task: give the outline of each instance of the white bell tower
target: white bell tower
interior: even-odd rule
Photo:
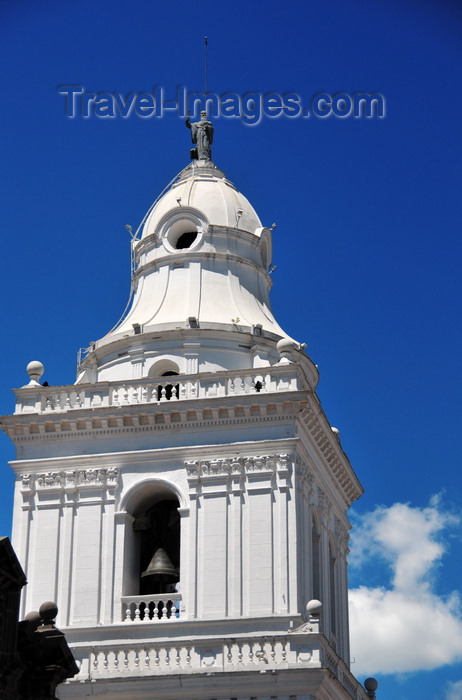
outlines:
[[[365,699],[369,696],[350,673],[347,586],[348,508],[363,492],[340,443],[338,432],[330,426],[315,392],[318,372],[301,345],[287,336],[275,320],[270,305],[271,230],[263,226],[250,203],[210,160],[204,159],[188,165],[147,212],[132,242],[133,296],[126,317],[82,356],[75,385],[42,387],[39,382],[44,367],[36,361],[29,365],[30,383],[16,391],[16,413],[2,419],[2,426],[17,447],[13,544],[29,581],[21,607],[24,615],[47,599],[57,600],[58,621],[80,666],[80,674],[59,688],[59,697],[158,698],[165,700],[271,700]]]

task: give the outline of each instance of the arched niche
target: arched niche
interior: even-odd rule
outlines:
[[[180,371],[178,364],[172,360],[167,358],[163,358],[155,362],[150,368],[148,372],[148,377],[152,378],[156,378],[166,376],[178,375]]]
[[[179,369],[176,363],[168,359],[163,359],[154,364],[150,369],[148,376],[154,378],[174,377],[179,375]],[[157,401],[162,401],[174,399],[178,399],[180,386],[179,383],[170,383],[164,381],[157,386],[156,393]]]
[[[137,595],[160,594],[174,591],[180,580],[180,514],[177,510],[184,505],[184,498],[174,485],[163,480],[153,479],[136,485],[126,494],[121,503],[121,509],[126,511],[131,517],[125,535],[124,580],[124,595]]]

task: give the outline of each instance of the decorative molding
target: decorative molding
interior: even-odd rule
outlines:
[[[315,488],[315,479],[313,474],[307,465],[305,464],[297,454],[296,459],[295,475],[296,473],[297,488],[305,492],[307,497],[310,502],[314,500],[316,493]]]
[[[356,478],[347,456],[345,455],[338,439],[332,432],[332,430],[320,406],[316,412],[313,407],[308,402],[302,411],[301,416],[308,431],[317,445],[328,467],[344,494],[347,505],[349,506],[360,497],[363,492],[359,483]]]
[[[202,460],[186,461],[185,465],[188,481],[206,481],[213,478],[222,477],[230,478],[235,477],[244,478],[254,474],[264,474],[271,476],[278,474],[282,476],[289,472],[291,464],[291,456],[285,453],[280,454],[240,457],[235,457],[212,460]]]
[[[333,516],[333,508],[331,503],[327,495],[322,489],[318,488],[318,511],[320,516],[321,522],[324,527],[329,528],[329,525]]]
[[[239,406],[197,407],[193,405],[184,406],[177,402],[172,402],[175,406],[139,405],[126,407],[127,413],[107,413],[108,408],[100,407],[105,415],[98,415],[95,410],[91,416],[78,418],[74,415],[58,414],[51,416],[43,416],[21,415],[20,420],[14,421],[19,416],[12,416],[1,425],[4,431],[17,446],[31,441],[62,440],[70,439],[135,434],[175,429],[198,429],[226,425],[239,425],[251,423],[268,423],[280,420],[294,420],[298,414],[301,399],[282,402],[269,401],[268,394],[244,395]]]
[[[106,497],[114,498],[119,482],[119,469],[114,467],[96,468],[63,471],[54,471],[22,474],[20,491],[23,497],[23,508],[30,508],[33,504],[33,497],[37,496],[39,501],[47,493],[55,493],[55,501],[49,501],[50,506],[57,505],[62,494],[79,493],[83,495],[87,491],[92,491],[96,488],[105,493]]]

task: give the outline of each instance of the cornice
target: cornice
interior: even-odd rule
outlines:
[[[31,441],[78,439],[91,437],[123,435],[178,429],[184,430],[231,425],[272,422],[283,420],[293,420],[306,400],[307,392],[281,392],[277,395],[259,394],[219,397],[201,400],[198,407],[198,400],[133,405],[75,410],[67,413],[16,414],[2,418],[2,428],[16,446]]]
[[[302,423],[311,437],[314,445],[316,446],[322,462],[329,467],[330,474],[342,491],[348,507],[363,494],[363,489],[353,469],[347,456],[342,448],[337,434],[333,432],[317,398],[311,395],[310,400],[305,403],[301,411],[301,419]]]

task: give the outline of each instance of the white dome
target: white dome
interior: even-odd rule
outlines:
[[[224,173],[211,163],[203,164],[193,163],[183,170],[178,180],[171,188],[155,205],[147,217],[141,235],[142,239],[156,232],[162,224],[164,217],[173,210],[182,207],[199,211],[209,223],[219,226],[232,228],[237,227],[241,230],[260,235],[261,222],[253,207],[247,199],[226,177]]]
[[[161,364],[180,372],[209,371],[265,366],[280,359],[275,343],[286,335],[273,316],[269,295],[272,281],[267,268],[271,265],[271,230],[262,226],[259,217],[250,203],[212,162],[198,161],[185,168],[148,211],[132,243],[132,295],[127,313],[109,333],[94,344],[80,381],[133,378],[139,372],[148,372],[152,364],[157,373]],[[298,343],[288,338],[290,349],[298,349]]]

